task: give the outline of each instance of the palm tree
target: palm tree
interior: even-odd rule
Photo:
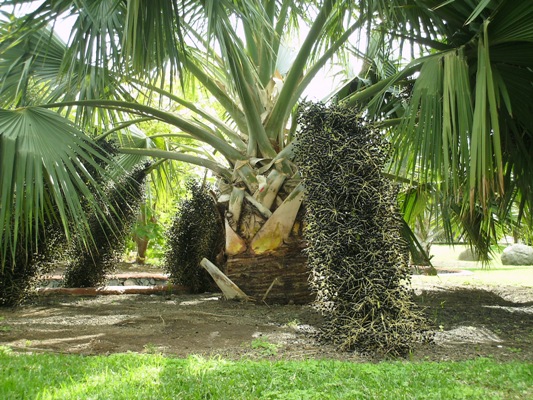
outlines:
[[[405,12],[410,12],[409,26],[401,24],[375,31],[378,45],[369,48],[368,56],[364,76],[353,80],[340,94],[341,101],[361,108],[370,120],[389,130],[395,150],[391,172],[411,184],[404,201],[406,216],[418,213],[429,203],[429,213],[438,214],[449,239],[466,236],[482,256],[487,256],[491,243],[530,214],[533,203],[532,174],[533,106],[529,100],[533,94],[533,9],[528,3],[505,0],[473,1],[406,1]],[[390,53],[387,63],[383,63],[383,48],[390,50],[407,44],[419,52],[419,56],[402,68]],[[517,206],[516,216],[513,210],[513,204]]]
[[[36,105],[64,113],[72,110],[70,117],[87,131],[101,125],[109,132],[148,119],[164,122],[174,127],[174,132],[161,135],[167,139],[160,148],[120,148],[123,154],[183,161],[210,169],[219,178],[220,202],[225,204],[227,272],[250,295],[273,300],[308,300],[307,275],[301,254],[301,205],[304,193],[292,156],[295,121],[292,117],[298,102],[310,81],[363,23],[363,18],[350,22],[351,9],[342,1],[326,0],[315,3],[286,1],[243,2],[147,2],[128,3],[118,0],[102,0],[79,6],[73,1],[45,2],[28,17],[4,25],[5,33],[1,53],[5,83],[0,94],[6,107],[25,106],[24,110],[42,110],[31,106]],[[65,13],[76,16],[68,48],[46,29],[46,25]],[[309,25],[309,32],[292,60],[285,59],[286,50],[282,42],[296,23]],[[186,96],[190,86],[200,86],[214,105],[207,111]],[[174,139],[183,137],[192,138],[198,143],[197,147],[183,146]],[[283,64],[291,66],[286,71],[281,68]],[[181,81],[171,81],[178,74]]]
[[[377,48],[369,41],[364,72],[377,72],[371,55],[390,44],[420,44],[423,54],[397,73],[387,67],[342,100],[360,108],[370,121],[386,128],[390,126],[397,152],[393,172],[408,182],[434,188],[447,195],[447,202],[437,202],[444,209],[448,203],[457,217],[479,237],[488,232],[494,214],[487,214],[489,209],[504,213],[512,202],[518,199],[521,211],[531,209],[529,146],[531,142],[531,105],[520,100],[520,91],[531,92],[531,9],[507,0],[441,2],[430,0],[369,1],[351,5],[335,0],[311,2],[277,1],[231,1],[201,2],[101,0],[85,3],[64,0],[46,1],[28,17],[5,24],[0,53],[0,72],[3,76],[0,97],[5,108],[27,107],[6,112],[19,115],[46,107],[68,115],[87,131],[102,129],[104,134],[149,119],[165,122],[175,130],[152,140],[159,143],[159,148],[120,148],[124,154],[184,161],[210,169],[220,180],[220,201],[227,206],[226,221],[228,272],[249,294],[270,299],[284,299],[291,290],[295,298],[305,298],[306,285],[296,284],[297,278],[306,277],[305,271],[297,271],[301,212],[300,207],[304,194],[292,156],[296,106],[311,79],[342,47],[353,33],[363,28],[377,38]],[[286,71],[282,68],[283,54],[282,40],[292,26],[309,21],[309,31]],[[76,17],[68,47],[45,31],[47,24],[66,14]],[[186,88],[199,85],[213,104],[207,111],[190,99]],[[186,136],[200,145],[194,148],[181,145],[174,139]],[[2,182],[2,195],[11,198],[15,188]],[[32,118],[32,126],[44,128],[40,117]],[[16,126],[7,124],[3,132],[18,133]],[[11,229],[4,206],[2,224]],[[55,124],[54,131],[66,134],[61,124]]]

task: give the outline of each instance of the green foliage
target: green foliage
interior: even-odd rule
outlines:
[[[103,157],[102,153],[91,139],[65,119],[56,113],[38,108],[21,108],[16,110],[0,110],[0,157],[2,164],[2,172],[0,176],[0,270],[9,262],[14,268],[16,259],[6,260],[17,252],[37,251],[37,240],[43,237],[40,231],[52,223],[63,227],[67,235],[74,233],[82,237],[86,238],[84,229],[88,211],[98,213],[98,199],[101,199],[102,192],[95,178],[103,172],[99,164],[111,162],[108,158]],[[23,241],[22,248],[17,248],[19,239]]]
[[[307,104],[299,118],[302,128],[298,138],[297,156],[303,181],[307,192],[306,237],[308,244],[308,263],[312,271],[311,284],[317,294],[316,304],[326,319],[321,331],[321,338],[334,343],[342,350],[356,350],[394,355],[406,355],[421,338],[426,325],[424,318],[417,312],[411,294],[402,283],[409,280],[408,247],[401,234],[402,220],[397,207],[397,189],[389,179],[384,178],[381,172],[388,158],[389,147],[378,131],[370,129],[362,123],[353,109],[335,106],[329,108],[320,104]]]
[[[164,240],[164,230],[156,216],[156,210],[152,207],[147,199],[140,207],[139,213],[133,226],[132,231],[132,236],[128,248],[131,249],[133,244],[137,252],[136,261],[139,263],[145,263],[148,257],[148,246],[152,247],[156,251],[150,251],[150,257],[157,256],[158,254],[162,255],[161,251]]]
[[[137,241],[137,237],[150,239],[146,248],[145,263],[162,265],[167,245],[166,233],[172,224],[176,211],[176,199],[186,198],[187,192],[185,183],[190,179],[199,177],[190,165],[176,161],[166,163],[151,173],[146,184],[145,201],[141,206],[140,211],[132,229],[132,234],[128,239],[126,249],[126,257],[132,252],[137,252],[137,261],[139,254],[139,249]],[[145,123],[146,127],[153,130],[165,127],[163,124]]]
[[[159,211],[150,206],[148,202],[141,206],[147,210],[147,222],[137,218],[132,228],[132,235],[127,238],[125,259],[133,252],[137,253],[136,257],[129,261],[137,260],[139,263],[139,249],[137,241],[138,238],[147,238],[149,241],[146,250],[144,263],[155,265],[160,265],[164,257],[166,246],[166,231],[171,222],[170,214],[170,210]]]
[[[222,221],[213,195],[210,194],[209,189],[192,179],[187,185],[192,197],[181,202],[179,209],[167,234],[167,243],[168,249],[165,254],[165,267],[170,276],[170,280],[175,283],[189,286],[195,292],[201,292],[212,288],[212,280],[209,275],[199,264],[203,257],[215,261],[223,249],[224,238]]]
[[[49,210],[43,217],[43,222],[35,222],[35,216],[23,225],[19,226],[19,240],[14,240],[14,231],[4,232],[4,241],[13,243],[9,246],[15,249],[3,259],[4,264],[0,271],[0,306],[15,306],[23,302],[30,294],[41,275],[49,269],[51,261],[60,258],[65,249],[67,238],[60,221],[61,215],[57,209]],[[81,166],[74,165],[73,169],[87,187],[91,187],[91,182],[102,185],[105,178],[102,173],[102,169],[111,155],[116,154],[116,148],[111,144],[106,142],[94,143],[85,138],[83,142],[91,151],[91,159],[83,162]],[[91,203],[94,199],[88,199],[81,188],[77,186],[74,191],[82,209],[88,214],[94,209]],[[44,177],[42,181],[44,193],[53,197],[54,187],[52,183],[54,179],[50,178],[50,183]],[[79,230],[79,226],[70,223],[70,231]],[[80,243],[87,237],[83,233],[77,236]],[[31,233],[27,234],[26,228],[39,225],[40,229],[30,228]],[[93,215],[93,222],[98,220],[95,213]],[[25,198],[31,197],[28,193],[24,193]],[[32,241],[27,239],[33,235]],[[79,225],[83,221],[77,221]]]
[[[0,346],[0,364],[2,368],[2,379],[0,383],[0,399],[36,398],[45,400],[60,399],[228,399],[383,399],[458,399],[531,398],[531,365],[525,362],[501,363],[488,359],[478,359],[466,362],[412,363],[400,362],[371,364],[323,360],[291,361],[230,361],[219,358],[190,357],[186,359],[167,358],[157,354],[119,354],[108,356],[90,356],[38,354],[16,354]]]
[[[151,240],[157,239],[162,236],[161,228],[156,219],[156,211],[146,203],[140,206],[141,212],[144,216],[143,221],[137,221],[133,227],[133,234],[141,237],[145,237]]]
[[[143,191],[147,165],[141,165],[131,172],[121,181],[107,189],[107,199],[109,206],[106,213],[107,222],[103,223],[95,214],[88,219],[92,237],[92,241],[85,243],[77,237],[68,251],[69,261],[65,274],[64,283],[65,287],[91,287],[103,283],[106,274],[112,270],[124,252],[126,238],[130,231],[140,206],[144,200]]]

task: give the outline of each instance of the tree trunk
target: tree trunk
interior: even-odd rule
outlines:
[[[259,303],[273,303],[284,304],[291,303],[302,304],[311,302],[313,298],[308,283],[309,274],[306,264],[307,257],[301,251],[306,246],[302,238],[302,230],[304,189],[298,178],[290,179],[283,173],[274,169],[265,176],[259,174],[247,165],[241,165],[237,172],[247,179],[247,185],[240,183],[222,188],[221,193],[226,193],[218,200],[225,205],[225,233],[226,237],[225,254],[227,259],[225,273],[246,294]]]
[[[227,257],[226,275],[249,296],[254,298],[259,303],[264,302],[270,304],[306,304],[312,301],[314,297],[311,292],[308,283],[309,273],[306,262],[307,257],[302,251],[306,244],[301,240],[296,240],[288,244],[285,244],[274,251],[259,255],[248,252]]]
[[[149,242],[149,238],[145,237],[141,237],[137,235],[134,236],[137,247],[137,250],[136,263],[140,264],[144,264],[146,260],[146,253]]]

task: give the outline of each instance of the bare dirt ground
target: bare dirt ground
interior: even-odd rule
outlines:
[[[320,325],[321,317],[309,306],[267,306],[221,300],[220,294],[215,293],[199,295],[113,295],[83,298],[79,297],[52,296],[38,298],[34,303],[12,310],[0,309],[0,344],[21,352],[47,352],[89,354],[105,354],[121,352],[158,353],[183,357],[193,354],[216,355],[233,359],[244,357],[256,358],[289,359],[328,358],[357,361],[374,361],[369,357],[356,353],[340,353],[330,346],[318,343],[312,335]],[[435,279],[413,280],[417,303],[424,308],[435,329],[435,343],[419,346],[409,358],[413,360],[463,360],[483,356],[503,361],[518,360],[533,361],[533,288],[525,286],[466,285]]]

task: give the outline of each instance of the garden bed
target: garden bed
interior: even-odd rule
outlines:
[[[159,294],[144,295],[72,296],[59,295],[36,298],[34,303],[12,310],[0,309],[0,344],[25,352],[50,352],[88,354],[103,354],[127,352],[156,352],[183,357],[191,354],[218,355],[229,358],[256,357],[297,359],[314,358],[330,358],[357,361],[368,361],[370,356],[355,352],[339,353],[333,347],[316,342],[313,334],[320,325],[321,319],[311,306],[290,305],[270,306],[221,300],[220,294],[210,293],[201,295],[171,294],[164,291]],[[460,360],[476,358],[480,356],[493,357],[499,360],[532,360],[533,356],[533,291],[531,287],[511,286],[464,285],[442,281],[438,276],[412,280],[416,299],[434,325],[436,343],[417,347],[411,358],[415,360]]]

